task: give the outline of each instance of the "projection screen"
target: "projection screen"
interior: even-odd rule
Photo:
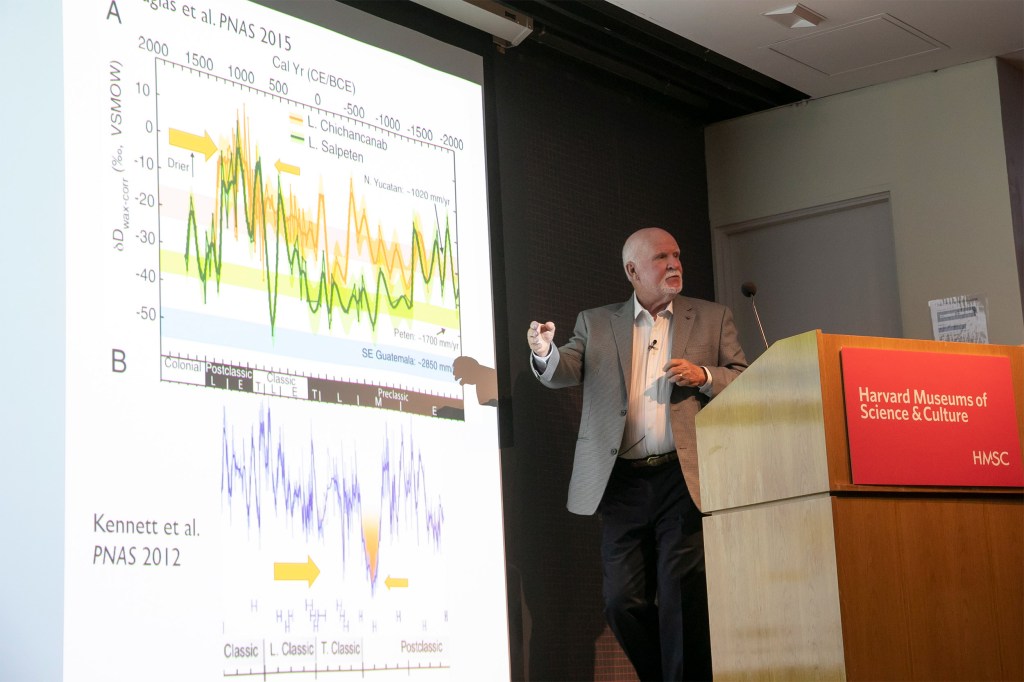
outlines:
[[[370,679],[506,679],[509,673],[484,138],[482,58],[328,0],[256,4],[239,0],[64,1],[63,9],[66,254],[65,518],[63,675],[65,680]]]

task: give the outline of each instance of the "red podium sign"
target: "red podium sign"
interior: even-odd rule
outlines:
[[[852,476],[855,484],[953,486],[1024,486],[1024,471],[1009,358],[1005,357],[846,347],[840,351]]]

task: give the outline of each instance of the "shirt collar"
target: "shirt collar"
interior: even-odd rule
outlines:
[[[642,313],[646,313],[649,317],[649,312],[640,304],[634,291],[632,296],[634,313],[634,322]],[[659,313],[659,316],[665,316],[671,318],[673,313],[673,301],[670,301],[665,309]]]

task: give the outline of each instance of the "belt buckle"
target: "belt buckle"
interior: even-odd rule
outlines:
[[[659,462],[665,455],[650,455],[644,459],[645,466],[652,467],[657,466]]]

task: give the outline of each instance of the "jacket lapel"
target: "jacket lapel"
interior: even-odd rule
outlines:
[[[685,297],[675,297],[673,304],[673,314],[674,318],[673,334],[672,357],[683,357],[683,353],[695,324],[695,309],[691,302]]]
[[[622,369],[624,385],[628,385],[632,370],[631,365],[632,357],[633,323],[633,300],[631,296],[612,316],[611,321],[613,334],[619,359],[620,368]]]

